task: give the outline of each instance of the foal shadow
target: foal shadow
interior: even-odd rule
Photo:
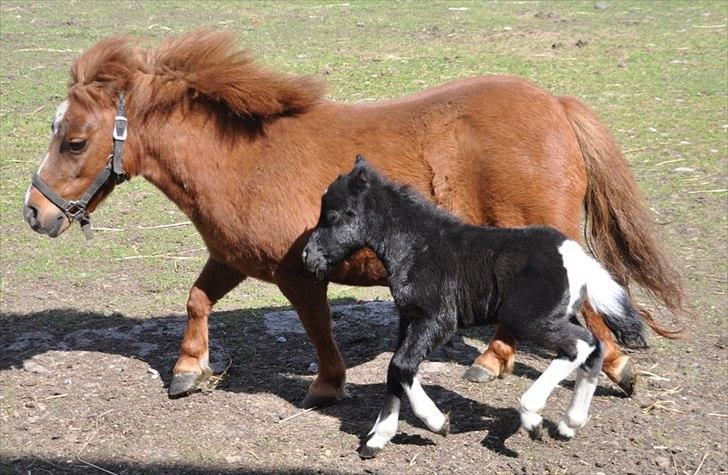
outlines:
[[[56,355],[35,358],[50,352],[94,352],[141,360],[158,372],[165,388],[169,386],[187,316],[174,314],[135,319],[118,313],[106,314],[61,308],[26,314],[0,313],[0,324],[4,330],[0,335],[0,370],[22,369],[40,379],[48,376],[37,368]],[[315,371],[309,367],[317,358],[295,312],[285,307],[261,307],[252,309],[214,312],[210,319],[210,362],[217,372],[226,371],[215,391],[252,394],[269,393],[296,404],[305,394]],[[334,336],[350,369],[374,360],[383,353],[392,351],[396,344],[398,320],[392,302],[357,302],[350,300],[332,301],[332,323]],[[513,457],[517,454],[505,446],[506,440],[519,430],[519,415],[514,408],[498,408],[469,399],[438,385],[427,386],[427,392],[441,409],[450,412],[452,433],[479,431],[487,433],[482,445],[496,452]],[[352,395],[340,404],[318,409],[323,413],[339,419],[342,431],[358,436],[366,435],[374,422],[385,388],[383,366],[381,384],[348,384]],[[453,361],[465,366],[470,365],[479,352],[458,335],[432,356],[431,361]],[[392,442],[410,445],[429,445],[437,440],[412,413],[409,404],[403,404],[402,417],[425,434],[400,434]],[[539,372],[527,364],[518,363],[515,373],[535,380]],[[489,340],[492,330],[477,329],[484,342]]]

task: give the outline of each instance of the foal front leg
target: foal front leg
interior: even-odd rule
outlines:
[[[168,393],[171,398],[184,396],[195,390],[200,382],[213,373],[209,363],[208,319],[213,305],[242,281],[246,277],[239,272],[226,266],[210,257],[206,263],[190,291],[187,305],[188,319],[181,345],[180,356],[173,370],[173,377],[169,387]]]
[[[359,454],[363,458],[373,458],[397,432],[399,408],[402,393],[406,394],[416,416],[423,421],[430,430],[445,437],[449,432],[449,417],[440,411],[421,386],[417,374],[420,363],[438,346],[444,342],[454,331],[449,324],[436,328],[434,322],[419,321],[401,328],[401,343],[395,352],[389,365],[387,379],[387,392],[384,405],[366,443]]]

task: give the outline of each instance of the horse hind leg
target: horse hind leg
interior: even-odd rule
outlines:
[[[597,340],[596,347],[583,364],[577,370],[577,372],[574,390],[570,406],[561,422],[558,424],[558,433],[562,436],[569,439],[574,437],[576,430],[582,428],[587,422],[589,407],[598,382],[600,372],[604,358],[604,346]]]
[[[540,439],[542,432],[542,423],[543,419],[541,413],[544,408],[548,398],[558,384],[583,364],[592,353],[598,344],[596,339],[584,328],[565,321],[564,326],[539,337],[539,342],[543,347],[556,351],[560,356],[552,361],[546,369],[520,398],[519,407],[522,427],[526,430],[532,439]]]
[[[602,343],[604,346],[604,355],[603,370],[607,376],[623,390],[627,396],[631,396],[634,392],[636,381],[636,373],[633,365],[628,355],[624,354],[616,342],[611,332],[606,326],[601,315],[594,311],[589,304],[585,302],[582,309],[586,325]]]
[[[173,398],[185,396],[196,390],[203,381],[213,372],[209,364],[208,318],[213,306],[217,301],[234,288],[244,279],[244,275],[214,260],[209,258],[190,291],[187,306],[188,319],[181,344],[180,355],[173,369],[173,375],[168,391],[169,396]]]
[[[471,366],[467,369],[463,375],[464,379],[474,382],[486,382],[513,372],[517,341],[505,327],[498,325],[496,329],[495,333],[486,351],[477,357]]]

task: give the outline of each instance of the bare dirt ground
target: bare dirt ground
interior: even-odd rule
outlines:
[[[726,199],[728,140],[726,3],[722,2],[439,2],[422,9],[420,2],[273,3],[197,2],[37,2],[1,2],[0,139],[0,473],[252,473],[641,473],[699,474],[728,472],[728,371]],[[428,432],[404,403],[399,435],[375,460],[360,461],[356,449],[377,418],[396,332],[396,318],[385,290],[333,287],[335,337],[347,362],[349,396],[337,405],[306,412],[296,408],[315,372],[315,353],[282,296],[273,286],[248,280],[220,303],[211,318],[211,359],[219,374],[205,391],[173,401],[166,394],[182,333],[187,289],[204,262],[205,248],[191,226],[154,227],[187,220],[163,196],[139,179],[120,187],[93,216],[100,229],[93,244],[84,244],[77,228],[55,241],[31,233],[19,211],[30,178],[47,146],[48,123],[64,95],[69,63],[92,43],[119,30],[156,40],[201,26],[235,29],[243,44],[276,70],[325,76],[334,99],[349,101],[392,97],[460,77],[490,73],[520,74],[559,94],[574,94],[595,108],[620,141],[689,292],[686,316],[659,318],[665,324],[685,327],[687,338],[673,342],[653,336],[649,350],[632,354],[640,375],[635,396],[627,398],[603,376],[593,402],[590,421],[572,442],[552,437],[571,396],[572,378],[555,390],[544,413],[549,435],[535,443],[518,428],[517,399],[548,364],[548,357],[525,345],[519,352],[514,375],[484,385],[462,381],[461,374],[490,339],[490,329],[462,332],[422,367],[424,389],[451,418],[451,433],[446,439]]]
[[[397,436],[376,460],[361,461],[355,451],[378,414],[387,364],[396,333],[396,318],[392,304],[386,301],[355,302],[338,301],[334,310],[335,334],[347,362],[350,396],[335,406],[303,413],[296,407],[312,377],[314,354],[293,311],[279,308],[263,308],[215,313],[211,324],[213,366],[224,375],[207,390],[175,401],[165,395],[183,326],[184,315],[139,316],[55,308],[20,314],[3,313],[0,366],[3,380],[2,413],[2,464],[11,473],[71,473],[97,470],[93,465],[115,473],[282,472],[422,473],[441,472],[486,473],[695,473],[721,473],[726,471],[726,338],[707,328],[676,344],[633,354],[642,375],[635,398],[626,398],[603,377],[592,407],[590,421],[572,442],[563,442],[554,437],[555,425],[569,404],[571,381],[556,389],[545,412],[549,437],[534,443],[518,428],[517,398],[548,363],[542,355],[521,351],[514,375],[488,384],[475,384],[461,380],[461,374],[482,347],[477,338],[488,338],[489,332],[473,331],[456,337],[422,368],[424,386],[438,406],[451,414],[452,432],[446,439],[428,432],[407,407]]]

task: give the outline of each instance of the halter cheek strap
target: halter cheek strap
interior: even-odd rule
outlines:
[[[85,191],[80,199],[69,201],[59,195],[55,192],[35,173],[32,178],[32,185],[63,212],[71,222],[78,221],[87,240],[93,239],[90,214],[87,209],[89,203],[103,186],[105,186],[112,176],[117,184],[121,183],[128,178],[123,167],[123,148],[127,135],[127,119],[125,115],[125,99],[123,93],[119,95],[113,133],[113,143],[112,152],[109,157],[109,162],[101,171]]]

